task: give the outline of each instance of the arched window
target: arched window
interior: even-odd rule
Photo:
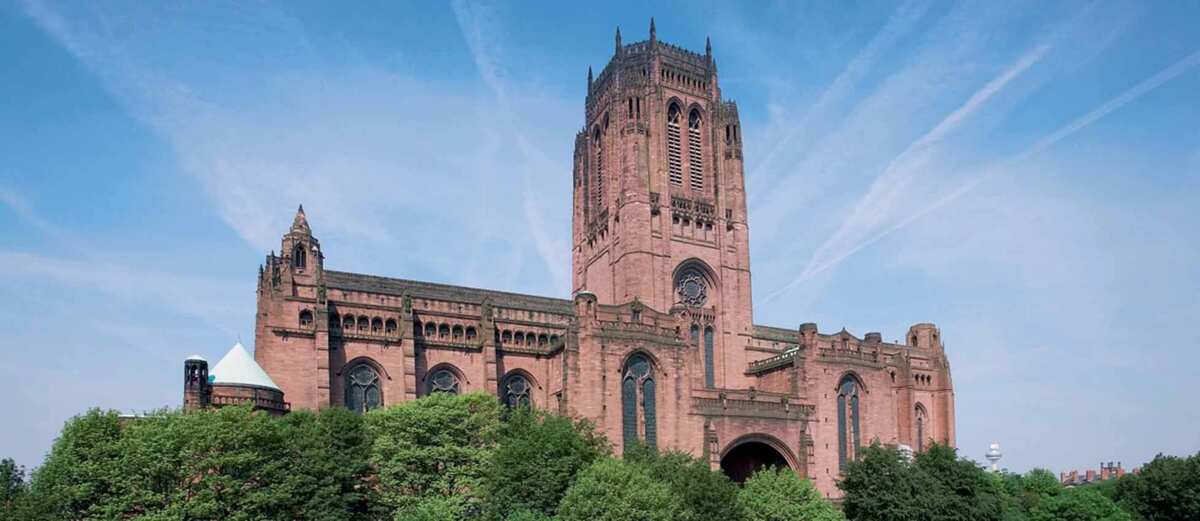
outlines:
[[[846,375],[839,384],[837,397],[839,460],[839,469],[844,468],[847,462],[855,458],[860,449],[861,442],[859,406],[861,383],[851,375]]]
[[[501,341],[504,343],[509,343],[513,341],[513,333],[509,330],[503,330],[501,337]]]
[[[450,328],[448,324],[443,323],[439,325],[438,330],[438,334],[439,338],[448,338],[450,335]]]
[[[357,327],[359,331],[367,331],[369,327],[369,319],[365,316],[358,316]]]
[[[467,327],[465,331],[465,337],[467,341],[472,341],[476,339],[477,333],[476,329],[473,327]]]
[[[603,203],[603,189],[604,175],[602,135],[599,124],[593,129],[593,143],[595,162],[595,179],[593,196],[597,208],[602,207]]]
[[[680,303],[690,307],[701,307],[706,303],[709,289],[709,283],[703,272],[694,265],[679,269],[674,282],[676,295]]]
[[[428,322],[425,324],[424,335],[427,338],[432,338],[436,337],[437,330],[437,326],[432,322]]]
[[[689,113],[688,130],[688,148],[689,152],[688,157],[691,189],[697,191],[703,191],[704,187],[703,170],[703,164],[701,144],[701,118],[698,110],[694,109]]]
[[[667,148],[669,179],[671,184],[677,186],[682,186],[682,167],[680,125],[681,112],[677,104],[672,103],[668,108],[667,119]]]
[[[368,410],[382,406],[383,402],[379,374],[374,368],[365,363],[360,363],[345,372],[345,406],[354,412],[362,413]]]
[[[313,315],[312,311],[305,309],[307,310],[302,310],[299,314],[299,323],[300,327],[306,328],[311,326],[313,322]]]
[[[548,335],[542,334],[538,336],[538,345],[540,346],[544,346],[548,345],[549,341]]]
[[[446,368],[441,368],[432,373],[428,380],[428,385],[427,394],[440,393],[459,394],[460,390],[458,377],[454,372]]]
[[[916,447],[917,452],[923,452],[925,436],[924,427],[926,414],[922,404],[917,404],[915,408],[916,440]]]
[[[656,447],[656,418],[655,383],[652,364],[644,355],[638,354],[630,358],[623,371],[622,388],[622,412],[624,445],[626,449],[632,448],[633,444],[640,440],[650,447]]]
[[[371,333],[379,333],[383,331],[383,320],[379,317],[374,317],[371,322]]]
[[[389,319],[385,323],[385,332],[388,334],[395,334],[397,330],[397,322],[393,319]]]
[[[713,388],[715,384],[714,349],[714,332],[712,327],[706,327],[704,330],[704,346],[705,368],[705,384],[707,388]]]
[[[347,331],[352,331],[355,326],[355,319],[353,315],[348,314],[343,317],[343,329]]]
[[[306,251],[303,243],[301,243],[296,245],[293,251],[293,266],[298,269],[304,269],[306,266]]]
[[[455,325],[452,329],[452,339],[456,341],[461,341],[463,337],[464,331],[461,325]]]
[[[528,378],[522,374],[514,372],[504,379],[501,385],[500,394],[502,402],[509,408],[524,407],[532,407],[531,391],[532,385]]]
[[[515,345],[523,345],[525,338],[525,334],[522,332],[516,332],[513,340]]]
[[[551,345],[557,345],[560,338],[556,335],[551,335],[549,340],[550,340]]]

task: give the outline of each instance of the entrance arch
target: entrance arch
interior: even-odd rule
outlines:
[[[794,462],[790,452],[782,443],[772,437],[761,435],[749,435],[738,439],[734,442],[723,452],[720,463],[721,469],[730,479],[739,484],[743,483],[755,472],[766,467],[775,467],[795,470]]]

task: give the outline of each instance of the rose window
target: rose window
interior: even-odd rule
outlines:
[[[691,307],[700,307],[707,301],[707,285],[704,278],[700,274],[692,272],[693,273],[687,273],[680,277],[676,285],[676,290],[680,300],[684,304]]]

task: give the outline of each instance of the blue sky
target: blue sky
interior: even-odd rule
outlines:
[[[353,10],[295,3],[28,3],[0,6],[0,321],[8,325],[0,343],[0,395],[6,396],[0,452],[36,466],[64,420],[92,406],[138,411],[179,404],[181,361],[191,353],[217,359],[236,340],[253,341],[255,271],[302,201],[331,268],[556,296],[568,296],[571,146],[582,121],[587,66],[601,69],[612,52],[614,27],[620,25],[626,42],[643,40],[652,14],[661,40],[700,50],[711,35],[724,96],[738,101],[744,129],[756,323],[790,327],[812,320],[824,331],[882,331],[885,339],[900,339],[910,324],[929,320],[941,326],[954,371],[960,452],[981,461],[988,441],[1004,445],[1006,467],[1062,470],[1117,459],[1131,467],[1158,454],[1200,451],[1200,422],[1193,384],[1200,375],[1200,216],[1200,31],[1200,4],[1182,2],[780,3],[613,3],[605,5],[358,3]]]

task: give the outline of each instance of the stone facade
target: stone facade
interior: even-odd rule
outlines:
[[[350,407],[360,409],[411,400],[435,391],[495,393],[506,401],[593,420],[619,450],[635,440],[694,453],[738,478],[762,464],[784,464],[813,480],[821,491],[834,497],[840,465],[873,440],[920,449],[932,441],[954,445],[954,392],[939,330],[932,324],[914,324],[901,344],[883,343],[880,334],[820,333],[812,323],[792,329],[754,325],[752,317],[748,227],[740,127],[736,104],[722,98],[710,45],[703,55],[658,41],[652,22],[649,40],[625,45],[617,32],[614,57],[597,77],[589,71],[584,128],[575,136],[572,299],[558,299],[326,270],[323,253],[301,208],[281,244],[281,253],[268,255],[259,276],[255,357],[294,408]]]

